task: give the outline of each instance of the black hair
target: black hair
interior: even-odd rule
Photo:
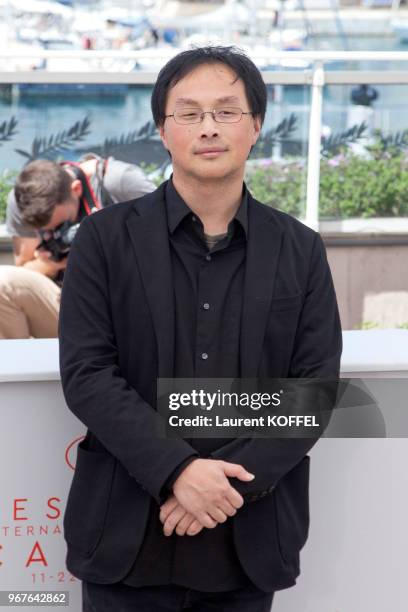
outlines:
[[[254,116],[259,116],[262,124],[265,116],[267,99],[267,90],[260,71],[249,57],[240,49],[234,46],[210,46],[194,48],[181,52],[168,61],[160,71],[153,89],[151,100],[151,108],[154,121],[157,126],[162,126],[165,120],[165,110],[168,92],[174,85],[200,65],[206,64],[221,63],[227,65],[236,75],[236,79],[241,79],[244,84],[246,96],[251,110]]]

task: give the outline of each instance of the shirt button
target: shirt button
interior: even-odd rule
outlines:
[[[205,258],[207,261],[211,261],[211,255],[207,254]]]
[[[208,359],[208,354],[206,353],[202,353],[201,358],[202,356],[203,361],[204,360]]]
[[[210,306],[209,303],[205,303],[204,302],[203,307],[205,310],[209,310]]]

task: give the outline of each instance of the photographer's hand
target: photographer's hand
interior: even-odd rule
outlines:
[[[38,251],[36,250],[34,254],[34,259],[28,261],[23,264],[25,267],[31,270],[36,271],[47,276],[52,279],[56,277],[59,271],[65,269],[67,265],[67,257],[59,262],[52,261],[50,258],[50,253],[45,251]]]

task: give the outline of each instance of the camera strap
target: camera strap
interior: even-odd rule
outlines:
[[[93,189],[88,178],[78,163],[70,161],[65,161],[61,162],[61,166],[69,166],[70,170],[74,174],[76,179],[80,180],[82,188],[82,195],[80,199],[83,206],[88,216],[92,214],[96,209],[101,209],[102,206]]]

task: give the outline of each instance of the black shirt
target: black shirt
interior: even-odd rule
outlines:
[[[240,326],[248,228],[247,195],[245,185],[240,206],[226,233],[210,250],[200,220],[183,201],[170,179],[165,192],[175,300],[175,353],[174,378],[227,378],[240,376]],[[175,532],[169,537],[164,536],[159,516],[160,508],[152,498],[144,541],[135,563],[124,582],[133,586],[176,584],[203,591],[218,591],[232,589],[251,584],[240,564],[233,543],[233,517],[211,529],[204,529],[195,536],[178,536]],[[181,464],[166,483],[169,489],[180,473],[196,456],[206,457],[213,450],[229,442],[229,439],[213,438],[209,439],[195,438],[188,440],[197,452]]]

